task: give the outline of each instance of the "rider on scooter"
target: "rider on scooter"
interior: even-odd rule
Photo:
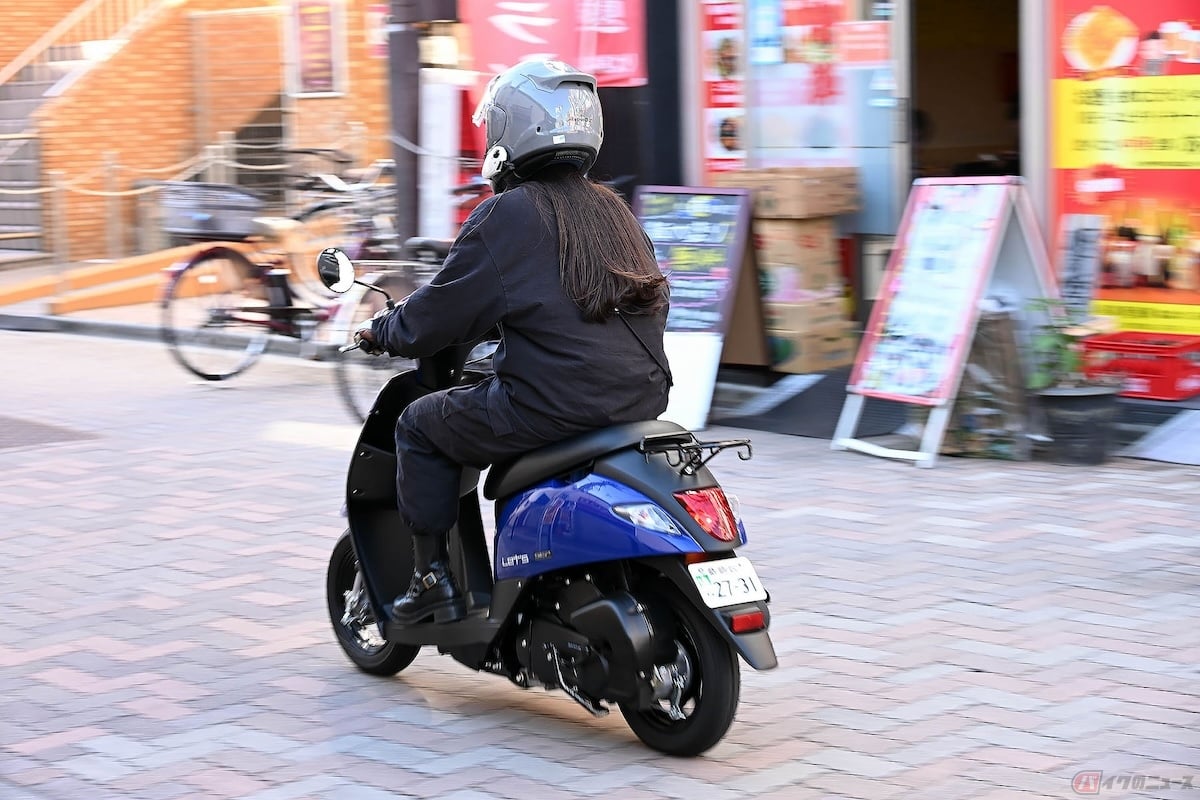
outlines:
[[[671,376],[663,346],[669,291],[644,231],[621,195],[587,178],[604,136],[595,78],[558,61],[530,60],[492,79],[472,119],[486,126],[486,151],[481,173],[497,193],[471,213],[435,279],[355,335],[367,352],[426,358],[452,344],[474,342],[498,326],[501,339],[493,358],[494,374],[483,382],[428,394],[407,405],[396,425],[397,493],[400,516],[413,532],[415,570],[408,592],[393,603],[393,618],[402,624],[417,624],[436,614],[444,622],[465,617],[466,604],[447,567],[447,534],[456,522],[462,466],[482,468],[563,439],[605,426],[657,418],[666,408]]]

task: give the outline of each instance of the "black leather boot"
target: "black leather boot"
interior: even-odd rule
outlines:
[[[392,613],[395,622],[404,625],[411,625],[426,621],[431,615],[436,623],[446,623],[460,620],[466,616],[466,604],[449,571],[446,535],[412,535],[414,558],[414,574],[407,593],[393,602]]]

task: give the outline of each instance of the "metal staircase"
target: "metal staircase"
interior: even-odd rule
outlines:
[[[48,100],[63,93],[88,70],[120,48],[135,31],[162,8],[176,4],[182,0],[85,0],[78,7],[56,24],[10,63],[0,67],[0,251],[35,256],[45,251],[46,206],[35,112]]]

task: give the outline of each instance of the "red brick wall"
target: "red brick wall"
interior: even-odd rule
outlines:
[[[34,43],[40,36],[48,31],[71,11],[81,4],[82,0],[37,0],[37,2],[18,2],[5,4],[3,20],[3,33],[0,37],[0,67],[6,66],[30,45]]]
[[[198,155],[208,142],[206,131],[197,131],[192,12],[264,7],[264,0],[190,0],[166,12],[105,63],[97,67],[61,97],[39,110],[43,180],[48,186],[53,171],[82,192],[107,189],[103,171],[106,153],[112,153],[120,167],[116,188],[125,192],[139,179],[171,177],[162,170]],[[295,127],[297,145],[330,146],[346,136],[350,121],[366,125],[369,159],[388,155],[387,59],[366,59],[363,13],[368,0],[345,0],[348,44],[348,91],[345,97],[298,99]],[[68,190],[64,195],[70,260],[107,257],[108,198]],[[280,48],[258,23],[221,27],[220,47],[205,54],[210,80],[222,77],[225,63],[232,69],[240,49],[260,55]],[[278,84],[282,70],[265,68],[250,78],[239,78],[237,108],[247,109],[257,96],[264,103],[281,88]],[[124,246],[133,244],[137,198],[126,196],[117,200],[124,223]],[[234,130],[247,120],[219,117],[205,122],[211,131]],[[221,115],[220,97],[206,105]]]

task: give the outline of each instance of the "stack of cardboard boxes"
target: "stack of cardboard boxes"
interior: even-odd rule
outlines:
[[[819,168],[770,168],[726,173],[716,176],[717,186],[748,188],[753,194],[753,233],[772,367],[775,371],[798,373],[820,372],[852,363],[857,347],[855,324],[848,319],[835,216],[857,210],[858,194],[856,168],[823,167]]]

